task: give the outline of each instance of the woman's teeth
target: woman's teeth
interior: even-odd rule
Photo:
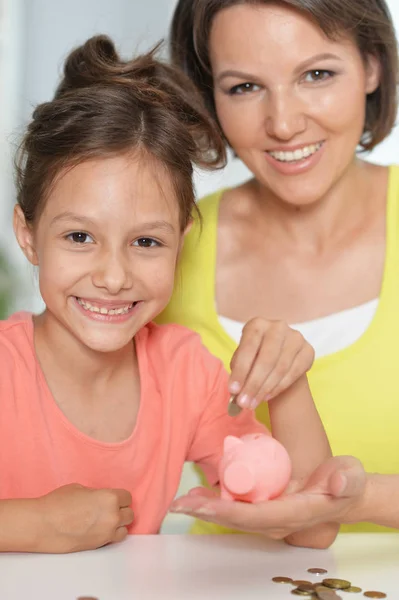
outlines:
[[[301,160],[310,156],[316,152],[321,148],[322,144],[321,142],[317,144],[313,144],[294,151],[287,151],[289,152],[281,151],[269,151],[268,154],[278,161],[285,162],[292,162]]]
[[[89,302],[81,299],[82,298],[77,298],[77,302],[86,310],[91,312],[98,313],[104,315],[119,315],[126,314],[136,303],[134,302],[126,305],[126,306],[113,309],[108,309],[104,307],[100,307],[93,305]]]

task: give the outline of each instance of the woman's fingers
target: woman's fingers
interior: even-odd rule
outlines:
[[[281,377],[277,377],[274,379],[278,382],[268,390],[268,400],[269,400],[278,396],[290,387],[302,376],[309,370],[313,363],[314,359],[314,349],[306,342],[299,347],[297,352],[294,356],[291,364],[286,373]]]
[[[191,489],[187,492],[187,496],[197,496],[209,498],[217,498],[218,496],[217,492],[214,490],[208,488],[202,487],[196,487]]]
[[[272,370],[278,358],[283,341],[283,337],[276,327],[273,322],[266,321],[262,319],[253,319],[245,325],[239,345],[235,352],[231,361],[230,392],[235,393],[239,389],[238,403],[242,406],[249,408],[252,399],[264,380]],[[261,353],[260,362],[259,355]]]
[[[281,393],[289,387],[311,367],[314,359],[314,352],[312,347],[308,344],[300,333],[292,329],[282,321],[271,321],[258,318],[251,320],[245,325],[240,343],[231,361],[230,392],[236,395],[238,391],[237,401],[240,406],[255,409],[262,401],[266,401]]]

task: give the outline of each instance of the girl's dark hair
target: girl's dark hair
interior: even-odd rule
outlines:
[[[126,62],[120,59],[111,40],[105,36],[95,36],[73,51],[66,60],[63,77],[52,101],[41,104],[36,108],[16,158],[17,199],[28,223],[34,224],[40,214],[52,185],[61,171],[91,159],[123,153],[139,152],[160,163],[171,177],[179,204],[182,229],[187,225],[195,208],[193,181],[193,164],[203,168],[213,168],[224,165],[225,155],[224,144],[195,87],[182,72],[155,59],[156,48],[147,54]]]
[[[371,55],[378,59],[380,66],[380,84],[377,90],[367,96],[365,124],[360,144],[364,150],[371,150],[387,136],[394,126],[397,112],[398,50],[393,22],[385,0],[272,0],[295,9],[309,16],[331,40],[343,35],[350,35],[355,42],[364,60]],[[238,4],[266,5],[271,0],[179,0],[173,16],[170,39],[172,62],[188,75],[200,91],[210,113],[217,122],[217,118],[213,95],[213,83],[209,57],[209,36],[213,20],[216,14],[222,10]]]

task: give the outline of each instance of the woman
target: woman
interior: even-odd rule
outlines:
[[[389,134],[396,118],[397,46],[389,11],[383,0],[360,0],[354,4],[343,0],[286,1],[200,0],[179,0],[172,24],[172,59],[192,77],[231,148],[253,174],[253,178],[238,187],[222,190],[199,202],[203,219],[202,232],[195,226],[184,247],[180,272],[173,300],[161,320],[179,322],[199,332],[208,348],[227,365],[241,335],[242,323],[255,316],[289,322],[316,348],[316,359],[308,377],[312,391],[335,455],[357,455],[369,472],[399,473],[399,443],[397,434],[399,383],[396,374],[398,361],[395,350],[399,332],[399,230],[399,169],[376,166],[357,157],[356,149],[371,150]],[[267,383],[254,398],[240,393],[239,402],[249,407],[268,397],[271,385]],[[197,522],[194,532],[221,532],[221,528]],[[258,419],[268,423],[267,403],[257,408]],[[371,525],[344,526],[351,531],[379,529]]]

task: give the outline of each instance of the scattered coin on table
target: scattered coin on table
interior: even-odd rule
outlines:
[[[312,568],[307,569],[307,572],[318,575],[325,574],[329,571],[325,570],[327,569],[314,567]]]
[[[292,595],[300,596],[304,598],[311,598],[315,600],[343,600],[342,596],[337,593],[339,590],[345,593],[362,593],[362,588],[352,585],[350,581],[337,578],[326,578],[318,582],[312,582],[305,580],[297,580],[283,576],[272,577],[272,581],[276,583],[289,584],[295,587],[291,591]],[[363,595],[368,598],[381,599],[388,597],[385,593],[377,591],[366,591]],[[326,574],[327,569],[313,567],[306,570],[308,572],[317,575]]]
[[[346,580],[335,578],[327,578],[322,581],[323,585],[324,585],[329,588],[341,590],[344,590],[350,587],[351,587],[351,582],[350,582]]]
[[[293,582],[292,578],[284,577],[277,576],[272,578],[272,581],[276,583],[288,584],[292,584]]]
[[[317,596],[318,600],[342,600],[342,596],[338,595],[335,590],[329,589],[324,589],[322,590],[317,590]]]

